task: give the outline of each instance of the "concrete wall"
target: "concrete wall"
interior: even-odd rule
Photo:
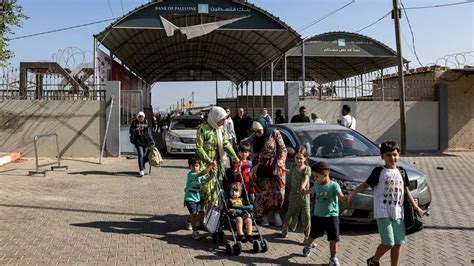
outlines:
[[[33,139],[35,135],[57,133],[59,137],[59,145],[61,156],[68,157],[98,157],[100,153],[100,147],[105,129],[105,102],[101,101],[48,101],[10,100],[8,101],[0,101],[0,151],[11,152],[15,151],[21,153],[25,157],[34,157],[34,150]],[[40,153],[39,157],[53,157],[57,155],[54,137],[42,139],[38,141]]]
[[[390,139],[400,142],[399,107],[399,102],[377,101],[349,102],[322,101],[307,100],[299,103],[307,107],[307,114],[316,113],[321,119],[325,120],[329,123],[336,123],[337,119],[341,117],[341,109],[344,104],[348,104],[352,109],[351,113],[355,116],[357,123],[357,130],[373,141],[377,143]],[[430,151],[439,149],[439,123],[438,102],[430,101],[421,101],[417,102],[409,101],[406,104],[407,136],[407,149],[411,151]]]
[[[405,81],[405,99],[409,101],[430,100],[437,100],[435,92],[435,85],[438,78],[445,70],[429,69],[423,72],[423,68],[418,72],[408,72],[404,75]],[[379,100],[390,100],[399,99],[398,75],[393,75],[393,77],[386,77],[383,79],[377,79],[373,81],[373,98]]]
[[[474,70],[459,70],[457,71],[446,71],[439,80],[447,86],[448,131],[448,150],[457,150],[474,149]]]

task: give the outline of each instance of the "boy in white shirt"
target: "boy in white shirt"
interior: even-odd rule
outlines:
[[[365,191],[370,186],[374,191],[374,217],[376,220],[379,233],[381,237],[381,243],[376,250],[375,255],[367,260],[367,265],[379,265],[379,260],[386,252],[390,251],[391,265],[399,265],[400,259],[401,245],[405,243],[405,229],[403,213],[403,204],[406,193],[406,198],[420,216],[423,217],[424,213],[414,200],[408,188],[409,181],[407,175],[401,175],[402,168],[397,168],[397,163],[399,159],[399,155],[400,149],[397,143],[393,141],[386,141],[381,144],[380,150],[382,158],[385,162],[385,165],[374,168],[370,176],[364,183],[360,185],[350,194],[346,196],[348,202],[358,193]]]

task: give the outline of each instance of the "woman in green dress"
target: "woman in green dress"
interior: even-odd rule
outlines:
[[[207,122],[202,124],[197,131],[196,144],[196,153],[201,161],[201,168],[204,169],[213,161],[217,161],[217,169],[216,176],[219,177],[225,173],[225,165],[228,160],[227,155],[231,157],[234,162],[240,162],[231,144],[228,140],[227,134],[223,126],[228,115],[224,109],[220,107],[213,107],[208,114]],[[217,183],[217,179],[213,179],[202,188],[202,204],[205,214],[216,201],[218,194]]]

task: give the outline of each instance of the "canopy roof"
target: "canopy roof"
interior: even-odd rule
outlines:
[[[118,19],[103,31],[95,36],[113,54],[125,65],[143,79],[150,84],[159,81],[216,80],[230,80],[237,84],[247,80],[251,80],[255,73],[296,45],[301,40],[299,35],[282,21],[271,14],[245,1],[229,0],[158,0],[141,6]]]
[[[397,53],[389,47],[382,43],[369,37],[360,34],[348,32],[329,32],[311,37],[304,42],[305,66],[305,75],[307,80],[311,79],[320,82],[329,82],[351,77],[379,70],[397,65]],[[302,71],[301,44],[287,52],[288,80],[300,80]],[[277,75],[274,77],[279,80],[283,80],[283,64],[281,60],[276,69]]]

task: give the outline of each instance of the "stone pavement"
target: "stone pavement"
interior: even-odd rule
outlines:
[[[0,264],[88,264],[106,265],[157,264],[290,264],[322,264],[328,261],[328,243],[323,239],[317,239],[318,246],[308,258],[302,257],[302,233],[291,233],[288,239],[281,239],[276,228],[263,228],[263,233],[270,244],[268,252],[256,254],[250,252],[251,244],[244,244],[244,251],[240,256],[228,257],[224,254],[224,248],[213,243],[209,237],[200,241],[191,240],[190,231],[184,230],[186,211],[182,202],[184,181],[187,171],[185,159],[165,159],[165,167],[153,169],[151,174],[141,178],[136,177],[136,160],[118,159],[106,159],[104,166],[90,160],[64,160],[70,170],[49,172],[47,176],[27,176],[28,171],[34,169],[34,160],[22,160],[0,168]],[[405,159],[418,165],[429,178],[433,199],[431,216],[426,219],[426,229],[408,237],[402,256],[402,264],[471,265],[474,258],[474,197],[473,193],[474,181],[470,168],[474,161],[474,152],[460,152],[439,156],[413,156]],[[367,257],[371,256],[379,242],[375,226],[343,226],[339,256],[342,265],[363,265]],[[382,264],[387,266],[390,256],[384,256]],[[445,170],[436,170],[439,165]]]

